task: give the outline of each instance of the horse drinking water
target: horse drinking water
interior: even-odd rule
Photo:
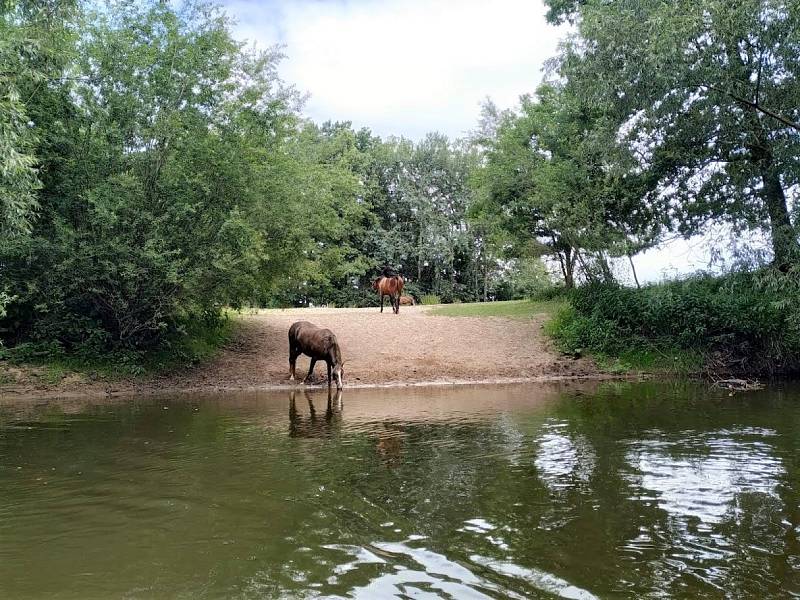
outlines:
[[[288,333],[289,341],[290,382],[295,380],[296,359],[301,353],[311,357],[309,372],[303,382],[308,382],[312,375],[317,360],[324,360],[327,366],[328,384],[330,388],[332,381],[332,374],[336,379],[337,389],[342,389],[343,367],[344,362],[341,357],[340,349],[335,335],[328,329],[324,329],[306,321],[298,321],[291,325]]]
[[[404,285],[404,281],[402,277],[392,271],[390,275],[385,272],[373,282],[373,288],[380,294],[381,300],[381,312],[383,312],[384,300],[384,296],[389,296],[394,314],[399,314],[400,298]]]

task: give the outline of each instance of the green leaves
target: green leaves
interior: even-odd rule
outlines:
[[[263,297],[277,278],[298,266],[303,224],[291,220],[308,208],[302,195],[291,193],[302,173],[302,163],[294,151],[297,134],[296,94],[276,77],[277,52],[251,52],[232,39],[225,16],[209,5],[192,2],[178,8],[154,1],[144,3],[114,2],[103,10],[76,16],[65,28],[80,23],[81,37],[62,53],[65,78],[51,77],[38,88],[32,77],[16,79],[16,89],[26,89],[26,106],[12,93],[0,108],[0,210],[28,228],[31,236],[21,239],[0,238],[0,265],[4,265],[0,289],[17,296],[0,323],[0,330],[9,341],[53,341],[68,350],[142,349],[157,346],[183,330],[181,322],[193,315],[217,314],[223,304],[236,305]],[[13,18],[27,32],[39,14],[20,11]],[[38,220],[30,222],[31,208],[39,203]]]
[[[7,89],[5,98],[0,98],[0,234],[30,233],[33,218],[38,204],[34,192],[41,187],[36,167],[37,162],[33,152],[35,138],[29,129],[27,116],[17,90],[13,88]]]
[[[577,20],[579,34],[566,43],[558,69],[576,95],[591,105],[600,106],[616,122],[620,137],[640,160],[633,168],[642,174],[644,205],[662,200],[668,211],[668,224],[687,235],[700,233],[709,219],[726,220],[735,226],[766,230],[771,235],[776,264],[794,262],[798,254],[797,235],[785,235],[788,219],[786,191],[798,181],[797,147],[800,140],[800,117],[796,100],[800,95],[800,5],[784,0],[715,0],[663,2],[659,0],[566,2],[549,0],[552,16]]]
[[[543,84],[538,90],[535,98],[523,97],[519,113],[505,113],[495,128],[494,138],[482,144],[487,148],[484,172],[476,180],[480,196],[481,216],[494,215],[496,226],[509,232],[513,244],[512,255],[523,256],[532,249],[551,254],[558,261],[567,287],[573,286],[578,264],[590,275],[586,267],[591,257],[599,263],[604,277],[610,276],[604,253],[614,256],[633,254],[655,244],[664,222],[656,216],[658,205],[642,203],[642,183],[632,169],[634,160],[628,150],[617,143],[617,122],[600,107],[586,103],[569,84]]]

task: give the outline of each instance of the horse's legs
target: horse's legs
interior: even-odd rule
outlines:
[[[330,404],[331,383],[332,383],[331,379],[332,373],[332,365],[330,361],[326,361],[327,368],[328,386],[329,402]]]
[[[380,312],[382,313],[383,312],[384,304],[384,296],[381,292],[381,308]]]
[[[316,418],[316,413],[314,405],[311,397],[308,393],[308,392],[304,390],[304,394],[308,403],[309,407],[310,415],[312,421]]]
[[[290,346],[289,360],[290,370],[290,381],[294,381],[295,379],[296,360],[300,353],[295,347]]]
[[[309,371],[305,379],[304,378],[304,382],[307,382],[311,380],[316,362],[317,362],[317,358],[311,358],[310,366]]]

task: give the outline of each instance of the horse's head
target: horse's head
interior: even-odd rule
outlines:
[[[343,368],[344,360],[335,365],[332,369],[332,374],[336,381],[337,390],[341,390],[343,387],[343,381],[344,373]]]

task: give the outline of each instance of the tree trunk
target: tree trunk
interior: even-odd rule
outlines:
[[[591,283],[597,283],[597,279],[595,275],[591,269],[587,265],[582,255],[576,250],[575,254],[576,260],[580,263],[587,281]]]
[[[551,236],[553,244],[551,248],[559,262],[566,289],[574,289],[574,273],[575,255],[573,254],[572,247],[568,245],[561,246],[564,250],[558,249],[560,245],[557,242],[555,236]]]
[[[770,221],[772,243],[774,254],[774,264],[780,268],[786,268],[798,259],[800,252],[796,233],[791,223],[784,191],[781,184],[779,175],[772,166],[770,159],[760,162],[760,167],[763,184],[763,195],[765,204]]]
[[[598,262],[600,265],[601,271],[603,275],[603,279],[605,283],[610,284],[615,281],[613,273],[609,264],[606,256],[604,252],[600,251],[598,253]]]
[[[628,257],[633,276],[637,289],[641,288],[640,284],[632,257],[631,253],[627,253],[627,257]]]
[[[473,293],[475,294],[475,298],[479,298],[479,283],[480,265],[482,260],[482,256],[480,254],[474,262],[473,269]]]
[[[572,247],[568,246],[564,250],[563,271],[566,289],[573,289],[575,285],[574,275],[575,259],[577,255],[577,251],[573,251]]]

